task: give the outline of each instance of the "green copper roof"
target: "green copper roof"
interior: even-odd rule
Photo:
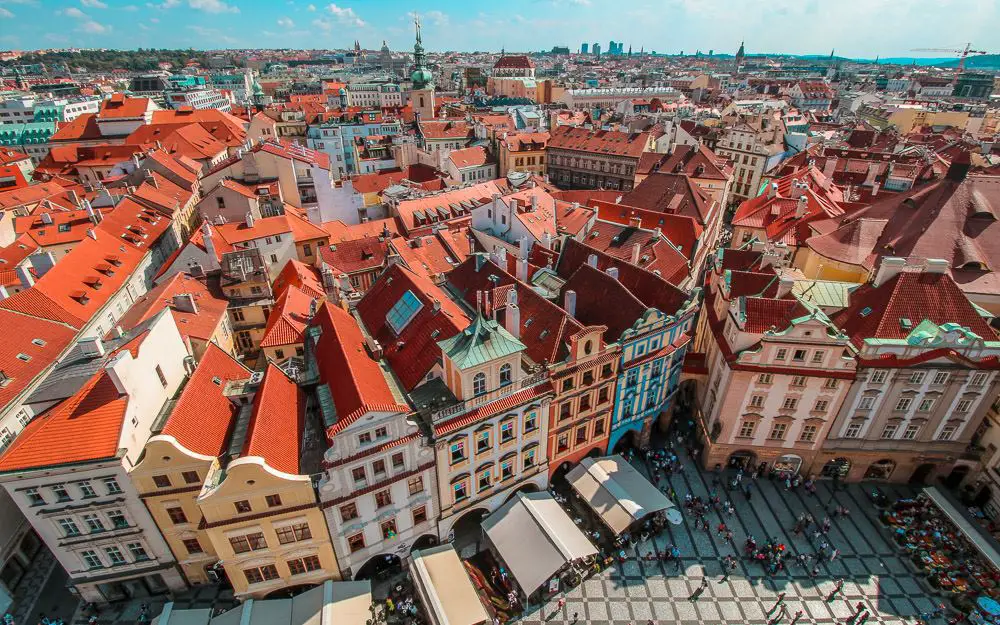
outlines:
[[[855,283],[823,280],[810,280],[798,280],[793,284],[792,292],[800,301],[807,302],[820,307],[845,308],[849,303],[848,292],[850,288],[857,286]]]
[[[476,319],[463,331],[448,339],[438,342],[438,345],[456,367],[464,370],[526,350],[525,345],[494,321],[477,315]]]

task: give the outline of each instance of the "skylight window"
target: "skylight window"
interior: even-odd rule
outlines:
[[[417,297],[408,289],[393,306],[387,314],[386,319],[395,334],[399,335],[408,324],[421,309],[423,305]]]

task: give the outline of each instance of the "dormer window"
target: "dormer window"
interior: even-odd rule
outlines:
[[[487,389],[486,386],[486,375],[481,372],[475,375],[473,381],[473,389],[474,395],[479,396],[485,394]]]
[[[508,385],[512,383],[512,368],[510,364],[504,364],[500,369],[500,386],[504,386]]]

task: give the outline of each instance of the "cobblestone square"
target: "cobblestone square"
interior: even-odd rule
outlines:
[[[707,515],[713,531],[694,530],[692,518],[686,512],[683,524],[672,526],[654,541],[661,552],[673,543],[680,549],[684,562],[679,574],[670,563],[631,559],[623,564],[617,563],[585,582],[560,610],[554,598],[542,607],[532,606],[520,621],[526,625],[569,625],[586,622],[598,625],[643,625],[651,619],[658,625],[740,625],[789,624],[797,610],[804,611],[796,625],[845,623],[860,600],[870,613],[867,624],[893,625],[912,624],[919,611],[929,611],[944,599],[925,590],[882,527],[868,494],[872,484],[841,484],[835,493],[830,481],[818,481],[816,496],[802,489],[786,491],[783,483],[763,478],[754,483],[751,501],[739,492],[720,492],[723,501],[731,495],[736,514],[722,517],[735,535],[736,550],[716,535],[719,513]],[[791,528],[800,512],[810,512],[818,521],[827,515],[825,510],[837,505],[850,509],[849,517],[835,520],[826,540],[841,552],[834,561],[820,564],[820,574],[815,578],[793,563],[795,554],[817,552],[818,544],[811,536],[794,534]],[[742,555],[742,544],[750,534],[760,543],[771,537],[790,549],[789,569],[769,578],[760,565],[743,560],[728,580],[721,580],[721,559],[728,554]],[[681,501],[687,493],[707,499],[712,488],[711,475],[697,470],[689,460],[681,474],[674,473],[668,481]],[[890,498],[908,496],[914,492],[906,486],[877,484]],[[774,608],[780,592],[784,592],[787,612],[776,620]],[[837,578],[845,578],[843,591],[833,600],[827,599]],[[705,578],[710,583],[696,602],[688,599]],[[639,544],[639,554],[650,553],[653,544]]]

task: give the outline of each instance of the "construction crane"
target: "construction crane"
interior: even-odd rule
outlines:
[[[968,43],[964,49],[944,48],[931,48],[913,49],[910,51],[949,53],[960,56],[958,67],[959,72],[963,71],[966,58],[970,55],[984,55],[989,53],[985,51],[971,49],[971,43]]]

